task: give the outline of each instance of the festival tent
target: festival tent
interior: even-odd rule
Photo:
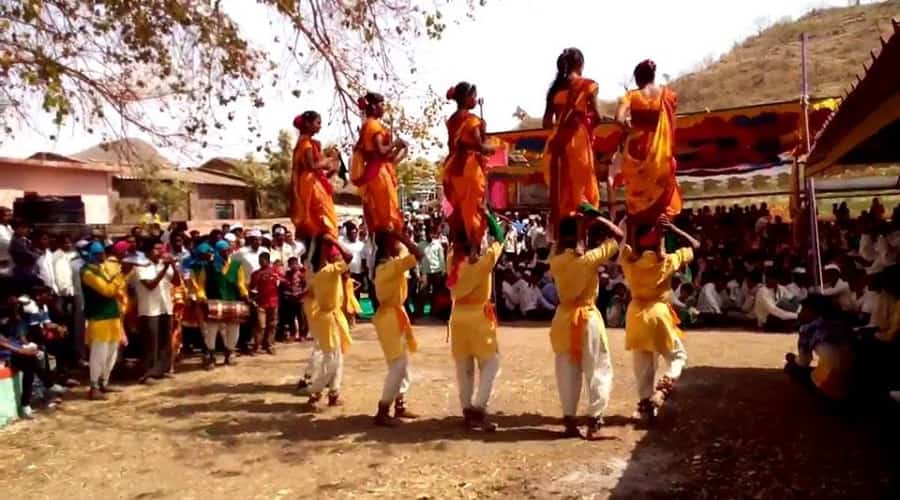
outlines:
[[[677,115],[676,154],[679,175],[703,177],[748,173],[792,164],[793,154],[800,142],[799,126],[802,112],[799,100]],[[547,204],[547,191],[540,171],[544,147],[550,131],[539,129],[488,133],[489,139],[499,146],[498,151],[489,161],[488,190],[489,199],[493,207],[501,209],[513,206],[535,206]],[[594,146],[598,161],[608,163],[622,140],[622,130],[617,124],[606,122],[596,126]],[[810,125],[813,131],[820,128],[837,104],[836,99],[824,98],[811,101],[810,110]]]

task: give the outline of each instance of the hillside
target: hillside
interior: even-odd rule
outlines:
[[[84,161],[104,162],[113,164],[124,163],[154,165],[165,167],[171,167],[175,165],[157,150],[153,145],[143,140],[135,138],[127,138],[107,143],[101,143],[69,156]]]
[[[800,59],[800,34],[806,32],[810,38],[808,46],[810,87],[811,95],[822,97],[842,95],[848,86],[871,60],[869,52],[880,47],[879,37],[892,33],[891,18],[900,15],[900,0],[890,0],[884,2],[859,6],[815,10],[795,21],[777,22],[760,33],[745,40],[719,59],[701,70],[675,79],[671,84],[679,93],[679,112],[686,112],[725,108],[798,98],[801,78]]]

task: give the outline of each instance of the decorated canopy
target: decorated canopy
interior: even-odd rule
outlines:
[[[792,101],[679,115],[677,119],[676,141],[677,173],[682,176],[705,177],[747,173],[790,164],[800,140],[799,128],[801,109],[799,101]],[[541,129],[490,133],[489,137],[501,146],[489,162],[489,195],[493,205],[528,205],[537,204],[542,195],[546,201],[546,191],[540,169],[545,143],[550,131]],[[602,123],[595,128],[594,148],[599,161],[609,161],[622,139],[622,130],[616,123]],[[812,134],[819,130],[837,104],[837,99],[813,99],[810,108],[810,125]]]
[[[864,166],[874,164],[900,164],[900,90],[900,24],[895,19],[893,23],[894,31],[889,40],[882,39],[881,52],[876,56],[873,50],[871,64],[843,100],[841,104],[821,130],[807,159],[807,175],[818,175],[836,169],[840,170],[853,166]]]

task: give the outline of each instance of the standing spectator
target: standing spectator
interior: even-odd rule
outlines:
[[[73,307],[72,328],[70,331],[70,337],[73,344],[75,354],[80,364],[86,359],[84,300],[84,294],[82,289],[81,274],[81,270],[86,264],[85,256],[90,243],[88,240],[81,240],[76,243],[76,254],[69,262],[73,288]]]
[[[158,212],[158,204],[151,202],[148,206],[148,211],[142,215],[139,221],[140,229],[149,232],[156,226],[157,231],[161,227],[163,222],[161,217]]]
[[[202,303],[212,300],[224,302],[223,308],[236,307],[233,303],[248,300],[247,280],[243,265],[231,257],[230,246],[225,241],[219,241],[214,248],[202,243],[197,250],[198,255],[202,257],[193,271],[192,276],[197,294],[197,299]],[[207,356],[204,362],[205,369],[212,370],[215,365],[215,353],[217,336],[221,333],[225,347],[225,365],[236,364],[233,358],[234,351],[238,343],[241,327],[241,321],[227,314],[227,316],[214,318],[208,317],[204,320],[202,327],[204,339],[207,349]]]
[[[43,281],[45,285],[51,289],[54,294],[58,294],[59,290],[56,281],[54,267],[54,258],[53,253],[50,248],[50,238],[48,233],[44,232],[40,232],[36,234],[34,241],[34,248],[37,253],[36,268],[38,276]]]
[[[252,229],[246,233],[246,246],[239,250],[235,260],[241,265],[244,278],[248,281],[254,272],[260,268],[259,259],[260,255],[267,250],[262,248],[262,233],[257,229]],[[241,352],[245,353],[249,353],[249,345],[253,336],[253,326],[256,313],[251,305],[250,315],[248,320],[239,326],[239,334],[237,345]]]
[[[169,254],[175,261],[177,266],[181,271],[182,263],[191,256],[190,250],[185,247],[185,237],[183,233],[176,233],[171,236],[169,247]]]
[[[531,248],[537,252],[539,250],[545,250],[549,249],[549,239],[541,217],[537,214],[534,218],[528,232],[528,237]]]
[[[301,242],[295,240],[293,235],[290,230],[286,230],[284,237],[285,244],[291,247],[291,252],[293,257],[296,257],[299,262],[303,262],[302,261],[306,252],[305,245]]]
[[[258,353],[261,348],[268,354],[275,354],[274,347],[274,340],[275,328],[278,323],[279,289],[281,278],[276,268],[271,265],[269,254],[264,252],[260,256],[260,268],[251,275],[249,289],[254,299],[256,313],[254,325],[254,333],[255,343],[250,355]]]
[[[519,247],[518,238],[518,234],[511,221],[506,221],[505,226],[506,231],[505,239],[503,243],[504,260],[505,260],[509,263],[514,261],[518,254]]]
[[[359,232],[355,224],[349,222],[345,224],[346,236],[341,243],[344,248],[352,255],[352,259],[349,265],[350,277],[360,285],[357,290],[367,289],[367,269],[365,255],[365,243],[359,240]],[[360,292],[356,292],[357,298]]]
[[[423,282],[419,296],[419,305],[416,312],[424,312],[425,303],[432,299],[445,284],[446,262],[446,253],[445,248],[441,240],[441,235],[438,227],[435,227],[432,232],[430,240],[419,247],[423,255],[420,266]]]
[[[275,225],[272,230],[273,238],[270,253],[270,260],[273,265],[278,265],[284,267],[289,259],[294,256],[294,248],[286,243],[286,229],[281,225]]]
[[[40,362],[44,354],[36,344],[27,341],[28,322],[23,316],[19,302],[15,296],[8,296],[5,303],[7,312],[4,322],[0,323],[0,361],[8,361],[13,368],[21,373],[22,390],[19,402],[22,408],[22,416],[27,419],[33,418],[33,412],[31,407],[35,375],[41,380],[45,387],[53,387],[53,381],[48,371],[44,369],[44,363]]]
[[[182,279],[172,256],[164,256],[162,243],[149,243],[144,250],[149,259],[150,265],[138,267],[137,276],[139,281],[136,286],[139,326],[144,342],[143,374],[139,382],[146,384],[152,379],[159,379],[167,377],[172,360],[172,343],[173,287],[181,285]]]
[[[10,247],[13,237],[13,230],[11,225],[12,211],[7,207],[0,206],[0,278],[7,278],[11,276],[13,264],[10,254]]]
[[[308,330],[302,306],[302,299],[306,292],[305,269],[300,265],[298,257],[292,257],[288,262],[288,267],[285,278],[281,284],[283,299],[281,303],[280,314],[281,328],[286,328],[288,339],[303,340],[308,336]]]

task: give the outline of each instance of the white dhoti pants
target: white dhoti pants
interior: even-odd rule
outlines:
[[[89,369],[90,383],[92,387],[96,387],[102,383],[108,383],[117,358],[119,346],[119,341],[114,342],[92,342],[90,346]]]
[[[322,351],[322,356],[321,361],[316,368],[308,391],[312,394],[321,393],[324,389],[329,388],[331,392],[337,393],[340,389],[343,372],[343,354],[340,347],[330,352],[326,352]]]
[[[323,353],[319,346],[318,342],[314,341],[304,373],[304,378],[311,379],[317,371],[322,362]]]
[[[240,324],[234,323],[227,323],[211,321],[203,321],[202,330],[205,344],[210,353],[215,352],[217,335],[221,332],[226,350],[232,351],[236,348],[240,332]]]
[[[389,404],[397,398],[406,394],[411,384],[411,377],[409,369],[409,357],[404,347],[403,355],[388,363],[388,372],[385,378],[383,390],[380,403],[385,404]]]
[[[658,353],[647,351],[632,351],[633,366],[639,398],[644,399],[650,398],[655,391],[656,383],[656,376],[658,357],[661,356],[666,360],[668,367],[664,374],[673,380],[678,380],[687,361],[687,354],[683,344],[680,339],[676,339],[671,351],[664,353]]]
[[[482,410],[486,409],[494,386],[494,382],[500,371],[499,356],[495,355],[485,360],[477,360],[479,375],[478,389],[474,400],[472,399],[475,387],[475,371],[476,357],[468,357],[463,360],[457,360],[456,365],[460,402],[462,409],[475,408]]]
[[[572,360],[571,354],[567,353],[556,354],[555,362],[557,383],[563,415],[567,417],[576,416],[582,389],[582,379],[586,386],[588,401],[588,417],[601,417],[607,406],[612,386],[613,375],[610,354],[602,334],[602,320],[597,313],[592,315],[586,326],[586,331],[583,337],[582,356],[580,365]]]

